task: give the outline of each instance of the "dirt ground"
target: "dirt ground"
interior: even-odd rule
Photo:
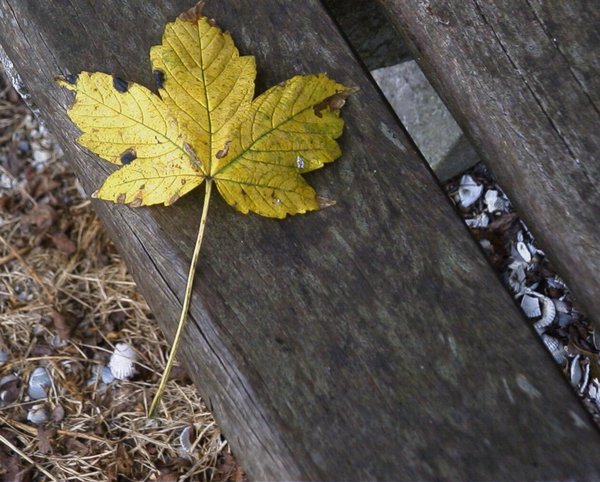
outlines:
[[[24,105],[15,91],[0,78],[0,480],[15,482],[37,480],[118,481],[240,481],[245,479],[212,417],[182,368],[175,368],[156,420],[145,415],[166,360],[167,344],[119,256],[90,207],[90,203],[67,166],[57,145]],[[124,357],[114,356],[115,346]]]

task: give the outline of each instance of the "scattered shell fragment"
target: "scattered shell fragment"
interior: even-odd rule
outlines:
[[[550,352],[557,363],[561,365],[565,362],[565,353],[564,348],[562,344],[558,339],[546,334],[542,334],[542,340],[544,344]]]
[[[48,162],[52,157],[52,153],[46,150],[42,150],[38,148],[35,146],[33,153],[33,155],[34,165],[41,167],[48,163]]]
[[[37,367],[32,373],[29,380],[28,391],[29,397],[33,400],[37,400],[42,399],[47,397],[48,390],[51,385],[51,380],[45,368],[43,367]]]
[[[528,295],[524,295],[521,301],[521,307],[525,315],[529,318],[534,318],[542,315],[538,299],[536,297]]]
[[[501,195],[498,191],[494,189],[489,189],[486,193],[484,197],[484,202],[486,205],[487,211],[492,214],[494,213],[507,211],[510,205],[509,201]]]
[[[579,390],[580,394],[583,394],[588,384],[590,377],[590,360],[585,358],[585,362],[583,368],[583,377],[581,382],[579,386]]]
[[[14,402],[18,398],[19,392],[19,384],[18,377],[14,374],[10,374],[0,378],[0,404],[6,404]]]
[[[588,391],[588,395],[593,402],[600,408],[600,380],[596,379],[593,379],[591,383],[589,385]]]
[[[107,366],[101,368],[101,379],[103,383],[108,384],[112,383],[114,381],[115,377],[111,369]]]
[[[460,182],[460,186],[458,192],[461,205],[466,208],[474,204],[480,197],[483,191],[483,186],[476,183],[472,176],[468,175],[463,175]]]
[[[542,303],[542,318],[535,323],[534,326],[537,331],[541,333],[546,328],[552,324],[556,316],[556,309],[553,300],[549,298],[542,295],[538,295]]]
[[[466,219],[465,218],[465,222],[469,227],[473,228],[478,229],[486,228],[489,224],[489,219],[487,214],[482,212],[474,218]]]
[[[119,380],[125,380],[132,376],[135,372],[134,362],[136,358],[136,354],[132,347],[126,343],[118,343],[115,348],[108,365],[114,377]]]
[[[570,313],[571,311],[570,307],[569,306],[565,301],[561,300],[554,299],[553,301],[555,305],[556,310],[560,313]]]
[[[579,362],[580,355],[576,355],[572,360],[569,372],[571,384],[575,387],[578,387],[582,377],[582,371]]]
[[[508,269],[509,276],[508,277],[508,282],[510,287],[513,291],[517,295],[523,292],[525,288],[524,283],[525,283],[526,275],[525,271],[526,263],[519,261],[514,261],[509,264]]]
[[[526,263],[530,263],[532,259],[532,255],[527,246],[523,241],[519,241],[516,246],[516,249],[519,255]]]
[[[27,415],[27,420],[32,423],[36,425],[42,425],[49,421],[50,417],[48,410],[44,404],[35,404],[29,411]]]

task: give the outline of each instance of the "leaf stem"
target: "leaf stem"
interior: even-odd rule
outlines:
[[[210,179],[206,179],[206,189],[202,213],[195,246],[189,270],[186,289],[177,330],[172,345],[165,369],[160,381],[157,391],[152,401],[148,414],[150,418],[154,417],[156,411],[161,399],[167,383],[184,330],[186,325],[196,267],[199,256],[204,234],[213,181]]]

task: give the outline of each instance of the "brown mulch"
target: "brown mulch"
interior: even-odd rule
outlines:
[[[146,418],[146,411],[165,363],[168,347],[144,300],[139,294],[122,261],[93,212],[90,203],[63,159],[59,148],[5,81],[0,78],[0,480],[13,482],[37,480],[225,481],[245,479],[218,428],[183,369],[175,367],[156,420]],[[122,380],[114,378],[109,365],[116,344],[125,344],[134,354],[134,373]],[[36,368],[47,381],[32,388],[42,390],[40,398],[31,391]]]

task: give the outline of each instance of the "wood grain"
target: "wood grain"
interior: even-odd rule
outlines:
[[[600,479],[600,438],[580,404],[490,268],[369,77],[358,65],[319,1],[270,0],[211,1],[205,10],[233,35],[243,54],[256,54],[259,68],[258,91],[298,73],[326,71],[338,81],[362,87],[345,108],[347,128],[342,140],[343,158],[320,172],[307,176],[321,194],[337,200],[337,205],[321,212],[279,221],[239,215],[220,200],[213,201],[192,301],[191,317],[180,355],[246,470],[256,480],[463,480]],[[61,0],[0,0],[0,40],[52,131],[56,133],[88,193],[97,187],[110,167],[74,144],[77,133],[64,113],[71,97],[52,83],[53,75],[100,69],[151,86],[148,48],[159,41],[163,24],[191,5],[189,1],[106,0],[102,2]],[[99,202],[95,206],[168,337],[174,334],[203,195],[198,191],[169,208],[136,209]]]
[[[600,9],[596,2],[582,1],[570,2],[531,0],[517,4],[513,2],[475,0],[457,3],[440,0],[381,0],[427,76],[494,173],[543,249],[592,319],[600,322],[600,133],[600,57],[597,52],[600,41]]]

